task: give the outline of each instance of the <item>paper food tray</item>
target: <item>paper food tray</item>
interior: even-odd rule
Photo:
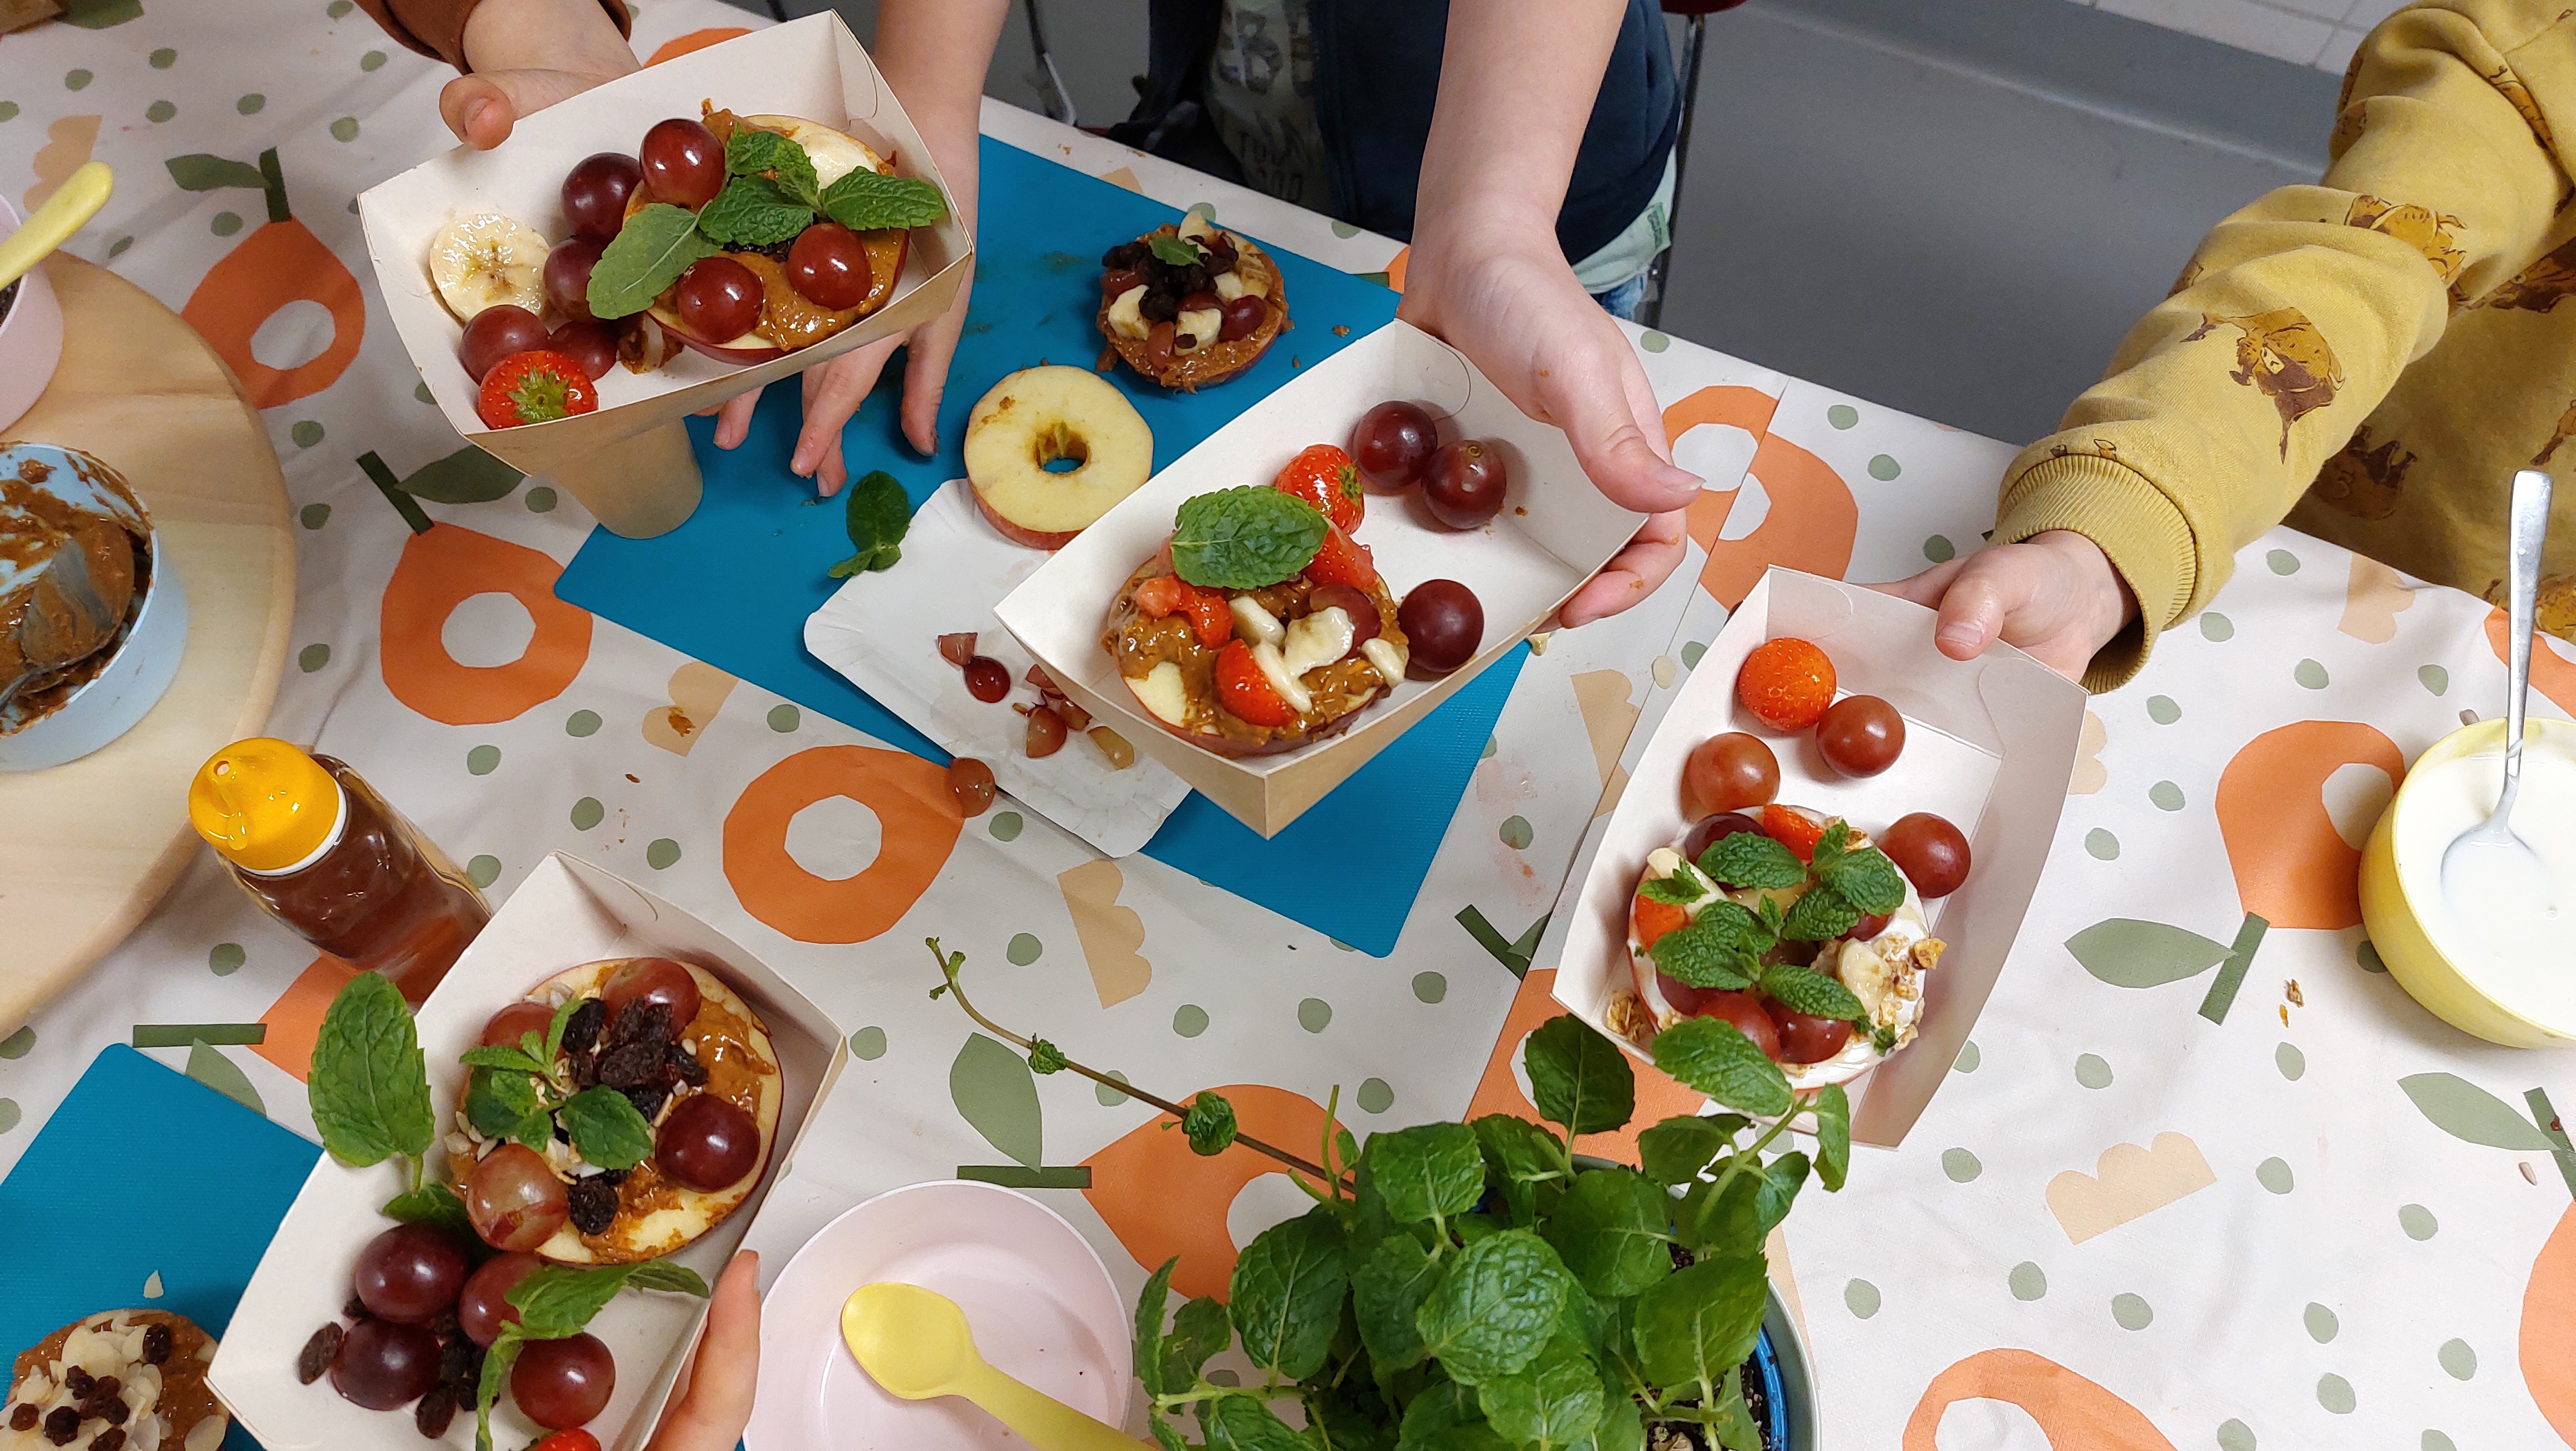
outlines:
[[[1917,1038],[1854,1084],[1853,1136],[1861,1142],[1891,1147],[1903,1138],[1946,1077],[2000,973],[2047,860],[2077,747],[2086,697],[2080,687],[2018,651],[1998,644],[1974,661],[1952,661],[1934,648],[1935,612],[1869,589],[1774,566],[1739,606],[1681,688],[1645,749],[1584,876],[1553,984],[1553,997],[1644,1062],[1650,1055],[1608,1028],[1607,1012],[1615,995],[1634,992],[1627,943],[1630,906],[1649,851],[1673,842],[1697,816],[1683,805],[1682,772],[1690,749],[1719,732],[1744,731],[1765,739],[1780,760],[1779,801],[1841,815],[1873,836],[1911,811],[1930,811],[1956,824],[1969,839],[1972,872],[1956,893],[1924,903],[1931,930],[1949,948],[1929,974]],[[1760,725],[1736,703],[1735,681],[1743,661],[1759,643],[1787,635],[1822,647],[1836,667],[1837,695],[1874,694],[1897,706],[1908,727],[1903,753],[1890,769],[1870,779],[1845,778],[1824,763],[1810,731],[1786,736]]]
[[[1073,733],[1053,756],[1031,761],[1025,751],[1025,719],[1011,705],[1036,703],[1036,692],[1024,683],[1033,658],[996,620],[994,606],[1049,556],[1006,539],[982,517],[962,479],[939,488],[914,516],[896,569],[852,576],[805,623],[806,649],[953,755],[976,757],[992,767],[999,789],[1112,858],[1138,852],[1189,793],[1189,785],[1141,749],[1131,767],[1115,771],[1094,742]],[[977,650],[1010,668],[1013,693],[1002,702],[980,702],[966,688],[961,670],[937,653],[939,635],[977,631]]]
[[[1535,629],[1627,543],[1644,519],[1610,502],[1587,480],[1561,431],[1529,419],[1459,353],[1399,320],[1356,342],[1259,402],[1163,470],[1057,553],[1008,596],[995,611],[1005,627],[1042,662],[1069,696],[1260,834],[1271,837]],[[1502,511],[1482,529],[1454,532],[1432,521],[1415,488],[1400,495],[1371,495],[1356,540],[1369,547],[1393,597],[1433,577],[1464,582],[1483,605],[1486,629],[1479,652],[1464,667],[1436,681],[1403,680],[1339,737],[1268,757],[1229,760],[1185,743],[1143,711],[1098,641],[1111,605],[1133,572],[1169,539],[1178,505],[1196,495],[1246,484],[1268,485],[1297,452],[1316,442],[1343,444],[1367,409],[1387,400],[1414,400],[1439,420],[1442,442],[1473,437],[1498,446],[1509,467],[1509,490]]]
[[[923,139],[844,22],[829,11],[746,34],[639,71],[520,119],[506,145],[487,153],[460,146],[361,193],[359,209],[379,287],[392,321],[439,408],[462,436],[529,473],[547,473],[612,443],[679,419],[872,342],[900,334],[945,311],[968,274],[973,245]],[[425,261],[435,231],[455,216],[502,212],[558,244],[570,234],[559,203],[562,179],[577,161],[603,149],[633,155],[650,126],[673,116],[697,117],[701,99],[740,114],[788,114],[843,130],[894,160],[898,173],[936,184],[950,205],[947,219],[912,231],[896,292],[882,309],[827,340],[754,366],[728,365],[686,348],[660,371],[639,375],[618,364],[597,382],[600,407],[592,413],[502,430],[487,429],[476,412],[477,385],[457,357],[464,327],[439,299]]]
[[[835,1022],[755,957],[676,906],[598,867],[557,853],[533,870],[414,1016],[442,1134],[451,1126],[466,1070],[457,1062],[494,1011],[566,968],[607,958],[649,955],[676,957],[711,972],[742,996],[764,1022],[779,1060],[784,1094],[771,1152],[753,1194],[714,1230],[669,1258],[713,1282],[756,1220],[819,1102],[849,1058],[845,1036]],[[360,1248],[393,1223],[379,1208],[407,1186],[399,1160],[352,1170],[326,1154],[315,1164],[246,1289],[209,1376],[219,1398],[269,1451],[416,1451],[424,1443],[408,1411],[370,1412],[338,1396],[326,1378],[307,1387],[295,1380],[297,1353],[317,1327],[340,1316]],[[706,1302],[693,1296],[627,1291],[615,1297],[587,1328],[609,1346],[618,1367],[614,1395],[590,1428],[610,1451],[633,1451],[647,1442],[700,1331]],[[493,1413],[495,1444],[522,1447],[544,1433],[502,1396]],[[475,1438],[470,1405],[460,1412],[439,1444],[468,1449]],[[444,1151],[432,1148],[432,1168],[444,1177]]]

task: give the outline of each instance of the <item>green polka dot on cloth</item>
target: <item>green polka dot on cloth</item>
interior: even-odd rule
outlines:
[[[2299,685],[2311,690],[2322,690],[2329,684],[2328,672],[2323,664],[2313,659],[2301,659],[2294,670],[2294,678]]]
[[[2434,1214],[2424,1206],[2412,1203],[2399,1207],[2398,1218],[2401,1229],[2410,1239],[2420,1242],[2433,1238],[2438,1230],[2438,1222]]]
[[[345,116],[333,121],[329,127],[329,133],[334,139],[345,143],[356,139],[360,131],[360,125],[356,118]]]
[[[601,727],[602,719],[597,712],[585,709],[575,712],[567,718],[565,729],[567,734],[574,737],[588,737],[596,733]]]
[[[67,89],[78,91],[87,87],[94,78],[93,73],[86,69],[75,68],[65,74],[64,83]]]
[[[2305,1054],[2293,1044],[2283,1042],[2277,1046],[2274,1057],[2277,1069],[2285,1079],[2294,1082],[2302,1078],[2306,1070]]]
[[[597,827],[604,818],[604,806],[597,798],[586,796],[574,802],[569,814],[570,823],[576,830],[587,831]]]
[[[326,14],[333,19],[339,19],[348,15],[354,8],[353,0],[332,0],[326,9]],[[635,8],[630,6],[630,13]]]
[[[164,47],[155,50],[148,56],[148,64],[155,69],[166,70],[174,64],[177,58],[177,50]]]
[[[1826,418],[1830,426],[1837,430],[1847,430],[1856,426],[1860,417],[1858,409],[1849,404],[1834,404],[1829,407],[1826,413]]]
[[[2420,684],[2434,696],[2441,697],[2446,693],[2449,682],[2448,672],[2444,667],[2436,664],[2428,664],[2419,668],[2417,675]]]
[[[231,942],[222,942],[210,949],[208,956],[209,970],[216,976],[228,976],[241,968],[246,962],[246,952],[240,944]]]
[[[989,834],[997,840],[1006,842],[1014,840],[1021,834],[1024,824],[1023,818],[1017,812],[1003,811],[994,816],[988,827]]]
[[[2286,1161],[2276,1156],[2265,1160],[2255,1168],[2256,1178],[2263,1188],[2276,1195],[2285,1195],[2291,1192],[2294,1186],[2294,1175]]]
[[[1296,1011],[1300,1026],[1310,1034],[1320,1034],[1328,1027],[1332,1019],[1333,1011],[1329,1003],[1319,998],[1310,997],[1301,1000]]]
[[[15,102],[5,101],[0,101],[0,123],[4,123],[13,119],[19,114],[19,107]]]
[[[1393,1105],[1394,1097],[1391,1087],[1382,1078],[1372,1077],[1363,1081],[1356,1094],[1357,1105],[1365,1112],[1373,1114],[1384,1113]]]
[[[1847,1308],[1856,1318],[1867,1319],[1875,1315],[1882,1306],[1882,1297],[1878,1287],[1866,1280],[1854,1278],[1846,1283],[1843,1298]]]
[[[2420,1451],[2457,1451],[2456,1443],[2444,1433],[2436,1429],[2428,1429],[2423,1432],[2420,1444]]]
[[[2278,548],[2268,551],[2266,558],[2267,565],[2274,574],[2284,576],[2294,574],[2299,570],[2301,562],[2296,555],[2287,550]]]
[[[1534,830],[1526,818],[1515,814],[1503,823],[1498,834],[1504,844],[1516,850],[1523,850],[1529,847],[1534,839]]]
[[[1705,654],[1707,647],[1705,642],[1694,641],[1685,643],[1680,652],[1680,658],[1685,668],[1694,670]]]
[[[1023,932],[1012,936],[1006,948],[1006,959],[1015,966],[1026,966],[1038,960],[1043,951],[1043,944],[1035,935]]]
[[[362,72],[372,72],[382,67],[388,59],[387,54],[380,50],[370,50],[363,54],[359,62]]]
[[[657,870],[665,869],[680,861],[683,850],[674,839],[660,838],[649,843],[646,850],[647,865]]]
[[[533,513],[549,513],[556,507],[559,501],[556,491],[548,486],[536,486],[527,491],[523,501],[526,507]]]
[[[2080,1085],[2088,1089],[2098,1090],[2106,1088],[2113,1082],[2113,1072],[2108,1062],[2099,1055],[2086,1052],[2076,1060],[2074,1071],[2076,1079]]]
[[[1901,474],[1901,466],[1893,457],[1884,453],[1873,456],[1867,463],[1867,471],[1872,478],[1881,481],[1892,481]]]
[[[1981,1064],[1981,1052],[1975,1041],[1971,1040],[1964,1043],[1954,1063],[1954,1070],[1963,1073],[1974,1073]]]
[[[2257,1443],[2253,1432],[2242,1420],[2232,1418],[2218,1426],[2216,1435],[2217,1443],[2222,1451],[2256,1451]]]
[[[2454,1338],[2447,1341],[2438,1349],[2437,1359],[2443,1370],[2456,1380],[2467,1381],[2475,1375],[2478,1359],[2473,1348],[2464,1339]]]
[[[1335,950],[1347,953],[1353,953],[1358,950],[1351,945],[1335,938],[1327,938],[1328,942]]]
[[[474,856],[467,865],[468,878],[478,889],[488,887],[497,879],[501,869],[501,863],[497,857],[487,854]]]
[[[1945,536],[1937,534],[1927,537],[1922,546],[1922,552],[1926,559],[1934,563],[1946,562],[1954,558],[1956,554],[1955,545]]]
[[[2158,781],[2149,791],[2151,803],[2161,810],[2173,812],[2182,810],[2186,804],[2184,794],[2176,783],[2169,781]]]
[[[19,1106],[14,1099],[0,1097],[0,1133],[6,1133],[16,1128],[21,1120],[21,1112]]]
[[[221,211],[210,220],[210,229],[217,237],[227,237],[237,234],[245,223],[240,215],[231,211]]]
[[[178,112],[174,103],[166,99],[153,101],[146,109],[145,114],[147,121],[157,124],[173,119]]]
[[[121,237],[111,244],[106,255],[112,259],[120,256],[132,246],[135,239],[131,235]]]
[[[2357,943],[2355,955],[2356,963],[2363,971],[2385,975],[2387,969],[2374,944],[2365,939]]]
[[[2025,1261],[2012,1267],[2007,1279],[2008,1287],[2015,1299],[2025,1302],[2035,1301],[2044,1297],[2047,1291],[2047,1281],[2044,1271],[2035,1262]]]
[[[301,671],[308,674],[316,672],[326,667],[331,657],[331,647],[326,643],[315,643],[305,647],[298,654],[298,664]]]
[[[1115,1107],[1130,1100],[1128,1095],[1106,1085],[1094,1084],[1095,1101],[1104,1107]],[[1104,1075],[1122,1084],[1128,1081],[1123,1072],[1112,1070]]]
[[[2179,721],[2182,712],[2177,702],[2167,696],[2157,695],[2149,698],[2147,708],[2150,719],[2160,725],[2169,725]]]
[[[239,114],[246,116],[257,114],[264,108],[266,101],[264,94],[255,92],[242,95],[236,102],[236,109]]]
[[[1670,338],[1660,331],[1648,330],[1640,337],[1640,345],[1646,352],[1659,354],[1667,350],[1670,344]]]
[[[413,396],[420,402],[426,404],[435,404],[435,398],[426,383],[422,382],[416,385]]]
[[[2233,623],[2226,615],[2213,611],[2206,611],[2199,618],[2199,629],[2204,639],[2214,642],[2223,642],[2232,638],[2234,631]]]
[[[2311,1302],[2304,1309],[2302,1318],[2306,1331],[2315,1342],[2322,1345],[2333,1341],[2339,1332],[2339,1319],[2330,1308],[2320,1303]]]
[[[488,775],[497,768],[501,758],[501,751],[496,745],[482,744],[474,747],[467,753],[467,768],[470,774],[477,776]]]
[[[801,713],[798,707],[792,704],[783,703],[772,708],[766,715],[766,724],[775,732],[784,734],[796,731],[801,723]]]
[[[25,1057],[35,1044],[37,1036],[32,1026],[21,1026],[15,1032],[0,1040],[0,1060],[15,1060]]]
[[[2113,1318],[2124,1330],[2137,1331],[2146,1328],[2153,1320],[2153,1310],[2144,1298],[2133,1293],[2124,1292],[2115,1296],[2111,1303]]]
[[[2119,843],[2115,835],[2106,829],[2096,828],[2089,831],[2085,839],[2085,848],[2089,854],[2099,860],[2106,861],[2116,860],[2120,852]]]
[[[1209,1024],[1209,1016],[1205,1009],[1195,1004],[1184,1004],[1175,1011],[1172,1022],[1173,1030],[1179,1035],[1186,1038],[1194,1038],[1205,1032]]]
[[[1499,747],[1497,738],[1490,735],[1480,754],[1479,760],[1490,759],[1497,754]]]
[[[309,531],[321,529],[327,522],[331,513],[331,506],[323,503],[316,503],[305,506],[299,513],[299,521],[303,527]]]
[[[861,1029],[851,1035],[850,1044],[852,1054],[863,1061],[873,1061],[882,1057],[887,1049],[887,1036],[882,1026],[870,1026]]]
[[[1946,1176],[1954,1182],[1967,1183],[1977,1179],[1982,1172],[1982,1165],[1978,1158],[1967,1149],[1954,1147],[1944,1151],[1941,1157],[1941,1165]]]
[[[2317,1384],[2316,1393],[2320,1405],[2330,1412],[2337,1414],[2349,1414],[2356,1408],[2357,1398],[2349,1382],[2339,1375],[2330,1373],[2321,1377]]]
[[[1344,220],[1336,219],[1330,223],[1333,234],[1338,238],[1346,240],[1356,237],[1359,231],[1358,227]]]
[[[1444,975],[1436,971],[1425,971],[1418,974],[1412,979],[1411,988],[1416,999],[1425,1004],[1438,1004],[1445,998],[1447,983]]]

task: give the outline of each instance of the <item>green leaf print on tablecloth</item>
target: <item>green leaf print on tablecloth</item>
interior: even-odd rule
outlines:
[[[2116,917],[2093,925],[2069,938],[2065,945],[2092,976],[2115,986],[2136,989],[2152,988],[2199,975],[2227,960],[2230,950],[2228,945],[2168,924]]]
[[[525,475],[490,453],[469,445],[423,466],[398,480],[402,491],[414,497],[447,504],[483,503],[504,498],[516,488]]]
[[[2501,1099],[2449,1072],[2427,1072],[2400,1079],[2399,1086],[2425,1118],[2442,1130],[2468,1142],[2509,1150],[2550,1152],[2555,1146],[2546,1134]]]
[[[221,1093],[257,1113],[265,1114],[264,1102],[241,1068],[220,1050],[200,1040],[192,1043],[186,1069],[187,1076]]]
[[[950,1095],[957,1110],[999,1153],[1031,1169],[1037,1169],[1043,1156],[1042,1112],[1031,1069],[1020,1055],[996,1039],[977,1032],[969,1036],[953,1061],[949,1076]]]

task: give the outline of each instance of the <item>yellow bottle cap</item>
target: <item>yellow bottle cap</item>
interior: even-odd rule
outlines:
[[[297,865],[325,845],[337,827],[342,804],[338,786],[326,769],[294,744],[272,738],[249,738],[220,749],[198,771],[189,790],[190,819],[196,830],[226,859],[251,871],[276,872]]]

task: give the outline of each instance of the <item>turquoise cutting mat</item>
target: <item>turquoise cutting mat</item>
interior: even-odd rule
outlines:
[[[220,1337],[263,1253],[320,1153],[318,1147],[225,1096],[120,1045],[102,1050],[0,1187],[0,1365],[64,1324],[102,1309],[172,1309]],[[230,1451],[256,1451],[257,1444],[236,1424],[225,1442]],[[147,1280],[158,1273],[164,1294],[146,1299]]]
[[[561,598],[890,743],[944,763],[946,752],[803,650],[803,622],[838,587],[825,570],[850,553],[838,499],[816,506],[810,484],[786,471],[802,412],[797,388],[770,388],[741,449],[715,450],[710,420],[689,420],[706,485],[705,501],[682,527],[654,540],[628,540],[595,529],[556,586]],[[1194,793],[1145,848],[1147,854],[1376,956],[1390,952],[1527,652],[1515,649],[1279,835],[1266,841]],[[852,474],[883,468],[901,481],[917,508],[943,481],[963,476],[959,448],[970,408],[1003,373],[1045,362],[1089,365],[1102,349],[1095,322],[1099,254],[1179,215],[1161,203],[988,139],[982,143],[979,248],[970,312],[940,411],[941,453],[925,460],[902,441],[897,424],[901,355],[843,436]],[[1175,459],[1296,374],[1393,318],[1397,296],[1380,285],[1271,248],[1282,271],[1294,325],[1246,375],[1200,394],[1168,394],[1120,370],[1112,375],[1153,430],[1157,464]],[[1315,861],[1335,862],[1335,891],[1310,890]]]

